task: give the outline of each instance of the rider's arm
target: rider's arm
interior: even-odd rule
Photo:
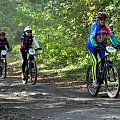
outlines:
[[[35,37],[33,37],[33,41],[35,45],[37,48],[41,48]]]
[[[97,46],[97,44],[94,38],[91,38],[90,41],[93,47]]]
[[[110,36],[110,39],[113,45],[116,46],[120,43],[119,42],[116,36],[114,35],[109,26],[106,25],[108,35]]]
[[[24,41],[25,40],[24,33],[21,37],[20,42],[20,48],[23,49],[25,48]]]
[[[5,43],[9,51],[10,48],[9,43],[6,37],[5,39]]]
[[[90,32],[90,38],[89,36],[90,40],[90,41],[93,47],[97,46],[96,39],[95,41],[95,36],[97,32],[97,23],[96,23],[92,25]]]
[[[111,36],[110,34],[111,42],[115,45],[113,46],[117,46],[119,43],[117,38],[113,33]]]

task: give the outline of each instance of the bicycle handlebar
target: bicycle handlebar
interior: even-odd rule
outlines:
[[[8,49],[7,52],[13,51],[12,50],[12,49]]]
[[[42,50],[42,48],[36,48],[33,50],[37,51],[38,50]],[[28,52],[30,48],[28,49],[23,50],[27,52]]]
[[[40,50],[42,50],[42,48],[36,48],[35,51]]]
[[[104,46],[99,45],[99,46],[94,47],[98,50],[101,49],[105,49],[105,51],[107,46],[104,45]],[[116,46],[110,46],[112,47],[116,49],[116,50],[120,49],[120,47]]]

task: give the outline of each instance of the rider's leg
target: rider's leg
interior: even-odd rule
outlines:
[[[97,63],[96,59],[92,53],[90,53],[90,55],[92,62],[92,72],[93,80],[96,80],[96,73]]]
[[[92,71],[93,83],[94,87],[97,87],[98,86],[97,81],[97,76],[96,78],[97,69],[96,71],[97,65],[97,53],[96,49],[92,46],[88,46],[88,48],[90,52],[92,63]]]
[[[91,53],[92,66],[92,71],[93,83],[94,87],[97,87],[98,86],[97,81],[98,83],[97,78],[97,60],[95,56]]]
[[[27,52],[21,49],[20,49],[22,60],[22,77],[24,80],[24,73],[26,64],[27,56]]]
[[[100,49],[98,52],[100,57],[102,60],[101,66],[101,70],[102,70],[105,62],[104,57],[105,59],[105,49]]]
[[[101,65],[101,72],[104,66],[105,60],[105,58],[104,60],[105,56],[105,49],[100,49],[98,52],[101,59],[102,60]],[[99,82],[101,83],[99,84],[103,84],[104,83],[102,78]]]

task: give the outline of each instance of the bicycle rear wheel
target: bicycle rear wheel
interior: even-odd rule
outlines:
[[[92,66],[89,66],[86,74],[86,78],[87,90],[89,94],[90,95],[94,97],[98,94],[100,86],[99,86],[96,88],[94,88],[93,84],[92,71]]]
[[[107,92],[107,93],[110,98],[114,98],[118,97],[120,88],[120,74],[118,70],[115,66],[116,65],[110,64],[108,64],[108,65],[105,72],[105,85]]]
[[[37,68],[36,63],[33,59],[31,62],[30,60],[29,67],[29,72],[31,84],[35,85],[37,80]]]

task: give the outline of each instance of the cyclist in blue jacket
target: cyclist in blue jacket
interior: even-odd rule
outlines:
[[[114,46],[119,47],[120,47],[120,45],[117,38],[111,30],[107,24],[106,26],[106,19],[107,17],[105,13],[103,12],[98,12],[96,16],[97,20],[96,21],[92,26],[90,32],[89,37],[87,41],[87,47],[90,52],[93,66],[92,67],[93,84],[93,85],[96,89],[98,86],[96,75],[96,68],[98,60],[97,59],[97,55],[98,53],[100,57],[102,60],[105,56],[105,49],[100,49],[99,50],[100,46],[105,46],[106,44],[106,36],[109,36],[111,41]]]

